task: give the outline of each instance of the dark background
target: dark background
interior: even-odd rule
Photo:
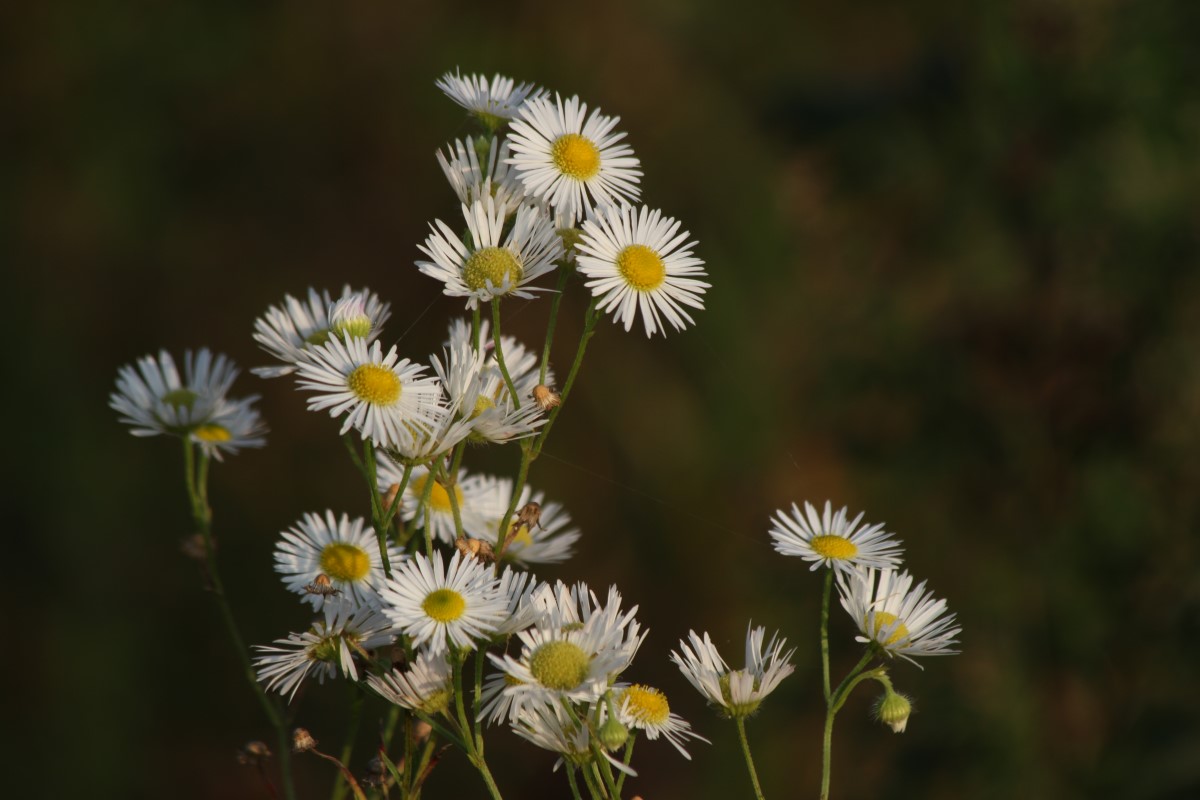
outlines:
[[[695,329],[650,341],[603,322],[576,394],[530,480],[568,506],[585,533],[578,558],[541,576],[619,585],[652,633],[629,676],[658,685],[713,746],[693,744],[690,764],[662,742],[639,744],[630,791],[654,798],[750,796],[732,725],[714,718],[666,658],[689,628],[708,631],[736,661],[748,620],[779,629],[797,646],[796,670],[748,726],[767,796],[816,796],[822,719],[817,634],[819,576],[770,550],[767,516],[794,501],[829,498],[886,523],[906,542],[908,567],[947,599],[963,624],[962,655],[894,669],[897,687],[917,697],[908,732],[897,737],[866,717],[872,692],[859,690],[838,720],[833,788],[840,798],[1180,798],[1200,796],[1198,520],[1200,468],[1200,193],[1200,6],[1193,2],[739,3],[619,0],[605,4],[305,3],[161,2],[16,4],[4,10],[1,231],[9,326],[4,352],[8,737],[11,797],[262,798],[253,771],[233,763],[237,746],[270,733],[243,682],[194,567],[177,552],[189,522],[176,442],[132,439],[105,404],[118,366],[150,351],[211,345],[248,367],[266,361],[249,338],[253,319],[287,292],[365,282],[394,304],[385,341],[422,360],[440,344],[448,316],[462,309],[412,266],[429,221],[457,213],[432,153],[469,126],[432,83],[445,70],[502,72],[569,93],[618,116],[645,168],[644,197],[692,230],[714,285]],[[303,626],[306,614],[270,571],[275,535],[307,510],[365,511],[365,500],[328,419],[307,413],[290,383],[242,376],[238,390],[262,393],[270,444],[215,468],[212,491],[226,580],[248,641],[264,643]],[[568,794],[553,757],[494,732],[487,751],[508,797]],[[345,685],[308,693],[298,719],[333,751],[345,732]],[[433,773],[429,797],[486,796],[459,754]],[[511,329],[531,341],[542,330],[548,303],[505,303]],[[837,609],[832,632],[836,673],[857,660],[850,622]],[[300,758],[304,798],[328,796],[329,765]],[[583,306],[569,295],[556,359],[564,372]],[[514,451],[477,451],[469,466],[513,470]],[[361,741],[369,741],[382,706],[368,706]]]

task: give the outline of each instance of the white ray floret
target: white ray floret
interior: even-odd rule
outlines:
[[[745,650],[746,667],[732,671],[717,650],[707,632],[701,637],[691,630],[688,642],[680,641],[681,654],[673,651],[671,658],[691,684],[711,703],[730,718],[744,718],[754,713],[762,702],[795,668],[788,662],[795,650],[783,652],[787,640],[774,635],[763,651],[764,627],[748,628]]]
[[[599,302],[599,310],[609,313],[629,331],[638,315],[648,337],[659,331],[666,335],[666,321],[677,331],[695,323],[687,308],[703,310],[703,295],[710,284],[700,279],[706,276],[702,261],[693,255],[694,241],[688,242],[689,232],[679,232],[680,223],[656,210],[623,205],[603,208],[583,223],[576,259],[580,273],[587,278],[586,285]]]
[[[461,207],[469,232],[469,245],[450,227],[438,219],[431,227],[432,232],[419,249],[432,260],[415,262],[421,272],[444,283],[443,294],[467,298],[467,308],[476,308],[479,303],[505,296],[532,298],[535,291],[548,291],[543,287],[530,286],[531,282],[554,269],[563,252],[563,245],[550,220],[534,206],[522,205],[506,237],[504,231],[507,214],[503,206],[488,196]]]
[[[448,72],[436,81],[436,85],[448,97],[460,106],[479,117],[489,128],[495,129],[505,121],[512,119],[521,105],[529,98],[541,96],[544,92],[531,83],[518,83],[513,79],[496,73],[490,80],[485,75],[475,74],[464,76],[456,69],[454,73]]]
[[[346,513],[338,517],[328,510],[323,515],[308,513],[283,534],[275,549],[275,571],[280,574],[289,590],[301,595],[317,609],[328,603],[350,602],[354,606],[380,607],[378,592],[385,580],[385,573],[374,530],[361,518],[351,519]],[[389,544],[387,548],[390,566],[395,570],[404,558],[402,550]],[[317,584],[320,575],[326,576],[333,591],[327,594],[307,589]]]
[[[515,733],[538,747],[557,753],[562,757],[554,765],[555,772],[566,761],[574,765],[587,765],[593,760],[592,747],[592,735],[587,726],[572,718],[558,702],[540,702],[530,704],[518,719],[513,720],[512,728]],[[601,742],[597,741],[600,751],[611,766],[630,776],[637,777],[637,772],[612,756]],[[598,725],[602,725],[607,717],[605,707],[602,703],[599,707],[580,712],[581,718],[596,719]]]
[[[512,172],[507,160],[511,156],[507,140],[503,140],[467,137],[465,141],[457,139],[444,153],[438,150],[436,157],[448,181],[461,203],[469,205],[475,201],[487,197],[493,197],[498,209],[502,209],[506,216],[515,213],[526,199],[523,185]],[[486,147],[487,159],[481,161],[479,150]]]
[[[332,417],[345,416],[341,434],[353,428],[360,431],[363,439],[369,439],[378,446],[397,447],[414,439],[413,429],[427,429],[437,421],[436,407],[440,399],[440,390],[436,379],[422,376],[423,366],[398,357],[394,345],[385,356],[378,341],[370,345],[364,340],[347,334],[341,338],[330,338],[326,344],[312,347],[298,367],[298,386],[318,393],[308,400],[308,409],[316,411],[327,409]]]
[[[532,527],[522,523],[502,554],[504,560],[524,565],[562,562],[570,558],[575,544],[581,535],[579,529],[571,526],[571,518],[560,503],[546,501],[543,493],[525,485],[515,508],[521,509],[531,502],[536,503],[542,508],[538,524]],[[512,499],[513,483],[510,478],[493,479],[484,517],[486,530],[495,538]]]
[[[564,222],[572,224],[595,207],[625,200],[633,201],[639,197],[640,164],[629,145],[621,142],[626,134],[613,131],[620,118],[601,115],[598,108],[588,118],[587,107],[575,96],[565,101],[557,94],[552,102],[549,98],[532,98],[521,107],[518,118],[512,121],[509,142],[514,155],[510,160],[529,194],[545,200],[561,215]]]
[[[955,615],[948,613],[945,599],[937,599],[927,590],[925,580],[913,588],[913,578],[907,571],[899,572],[894,569],[860,569],[838,575],[838,587],[842,605],[862,632],[857,641],[876,645],[889,655],[898,655],[914,663],[913,657],[956,654],[953,648],[962,629],[955,624]]]
[[[453,696],[452,670],[445,653],[433,654],[421,650],[407,669],[395,668],[381,675],[369,674],[367,681],[371,688],[391,703],[431,716],[446,711]]]
[[[812,571],[824,565],[844,574],[852,573],[856,567],[888,568],[900,565],[902,550],[900,542],[880,524],[863,523],[863,512],[850,520],[846,506],[834,512],[830,501],[826,501],[823,512],[819,514],[811,503],[805,502],[803,513],[794,502],[790,514],[780,509],[773,518],[770,533],[776,551],[785,555],[798,556],[812,563]]]
[[[239,399],[222,399],[216,406],[208,419],[191,430],[189,436],[209,457],[222,461],[225,454],[236,454],[243,448],[258,448],[265,445],[268,429],[259,412],[252,405],[259,400],[258,394]]]
[[[293,373],[311,346],[324,344],[332,337],[339,337],[347,333],[370,342],[377,338],[390,315],[390,304],[381,301],[377,295],[367,289],[355,291],[347,284],[338,298],[334,299],[328,290],[318,291],[310,287],[305,302],[287,294],[282,304],[271,307],[255,321],[253,337],[260,347],[282,362],[282,365],[252,368],[251,372],[265,378],[277,377]]]

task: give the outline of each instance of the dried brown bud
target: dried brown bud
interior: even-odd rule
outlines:
[[[244,765],[252,765],[257,766],[272,756],[270,749],[264,742],[255,740],[247,743],[238,751],[236,758],[238,763]]]
[[[532,397],[534,401],[543,411],[547,411],[561,405],[561,396],[543,384],[538,384],[532,391]]]
[[[333,586],[329,577],[323,573],[319,573],[313,582],[303,587],[305,591],[309,594],[319,595],[325,597],[340,595],[341,591]]]
[[[389,488],[383,496],[383,509],[386,514],[389,511],[394,503],[396,502],[400,487],[399,483],[394,483],[389,486]]]
[[[207,555],[204,540],[202,534],[196,533],[182,539],[180,543],[180,549],[183,555],[188,558],[200,562],[206,562]]]
[[[495,561],[495,556],[493,548],[491,544],[483,540],[471,538],[458,537],[455,541],[455,545],[459,552],[466,556],[474,558],[486,563]]]
[[[412,731],[415,742],[419,743],[425,741],[430,735],[432,731],[432,727],[429,723],[422,721],[416,721],[413,727]]]
[[[308,751],[314,749],[317,743],[307,729],[296,727],[293,732],[293,752],[299,753]]]

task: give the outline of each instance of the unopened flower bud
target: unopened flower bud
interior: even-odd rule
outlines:
[[[548,411],[560,405],[561,403],[561,395],[542,384],[538,384],[532,391],[532,396],[535,403],[544,411]]]
[[[886,695],[878,701],[875,711],[876,717],[882,722],[890,727],[894,733],[901,733],[905,731],[906,725],[912,710],[911,701],[904,695],[893,692],[889,689]]]
[[[272,754],[268,746],[264,742],[255,740],[247,743],[238,751],[236,758],[239,764],[248,765],[259,765],[268,758],[270,758]]]
[[[597,737],[601,744],[608,750],[614,750],[624,745],[628,738],[629,731],[616,717],[609,717],[600,728],[597,733]]]
[[[293,735],[293,752],[299,753],[308,751],[314,749],[317,743],[306,728],[294,728]]]

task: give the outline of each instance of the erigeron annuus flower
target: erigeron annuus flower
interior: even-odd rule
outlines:
[[[436,157],[448,181],[461,203],[468,205],[487,196],[493,197],[498,209],[503,209],[506,216],[515,213],[526,199],[523,185],[511,171],[507,159],[511,156],[507,140],[488,139],[481,137],[474,139],[467,137],[465,141],[457,140],[443,153],[438,150]],[[486,148],[487,159],[481,161],[480,150]]]
[[[386,578],[374,530],[361,518],[352,519],[344,513],[339,518],[327,509],[324,516],[308,512],[294,526],[283,532],[275,550],[275,571],[281,575],[288,589],[301,595],[317,609],[328,603],[350,602],[354,606],[380,607],[378,591]],[[319,575],[326,575],[337,594],[325,594],[306,590],[318,581]],[[404,558],[402,550],[389,544],[387,550],[391,568],[396,569]]]
[[[670,711],[669,703],[664,693],[656,688],[639,684],[614,689],[614,699],[618,720],[631,729],[645,731],[648,739],[655,740],[661,735],[669,741],[681,755],[690,760],[690,755],[683,746],[684,740],[691,738],[709,742],[706,738],[692,731],[690,724],[680,716]]]
[[[701,637],[689,630],[689,642],[679,641],[682,654],[672,651],[671,658],[691,684],[712,704],[720,708],[723,714],[732,718],[742,718],[752,715],[763,701],[794,668],[788,661],[795,651],[782,652],[787,640],[774,635],[763,651],[764,627],[748,629],[745,650],[746,667],[732,671],[717,650],[707,632]]]
[[[253,405],[259,398],[258,394],[239,399],[222,399],[215,407],[207,420],[191,429],[188,437],[200,447],[207,456],[222,461],[224,454],[236,454],[243,448],[257,448],[265,445],[265,435],[268,431],[267,426]]]
[[[490,129],[494,130],[515,116],[519,108],[528,98],[541,96],[544,92],[531,83],[518,83],[513,79],[496,73],[490,80],[484,75],[474,74],[463,77],[457,68],[454,73],[448,72],[434,83],[448,97],[460,106],[475,115]]]
[[[640,163],[629,146],[621,141],[626,134],[613,131],[620,118],[604,116],[597,109],[587,118],[587,104],[581,104],[577,95],[565,101],[556,94],[554,102],[547,98],[532,98],[521,107],[518,118],[512,121],[509,142],[514,155],[510,160],[530,195],[543,199],[554,207],[566,225],[571,225],[595,207],[624,200],[635,200],[639,197]]]
[[[328,409],[331,416],[346,416],[340,434],[354,428],[378,446],[393,447],[411,441],[414,437],[413,429],[427,428],[437,421],[435,409],[440,399],[440,390],[436,379],[422,376],[423,366],[398,357],[394,345],[385,356],[378,341],[370,345],[363,339],[347,335],[341,338],[330,338],[326,344],[312,347],[298,366],[298,386],[318,393],[308,400],[308,409],[316,411]]]
[[[355,680],[359,677],[353,656],[355,652],[368,651],[392,643],[396,637],[391,622],[377,610],[366,607],[355,608],[352,604],[331,602],[324,606],[322,615],[305,633],[292,633],[286,639],[276,640],[276,646],[254,646],[260,655],[254,663],[259,681],[265,682],[267,690],[277,690],[291,699],[303,681],[310,675],[315,675],[319,683],[340,673]]]
[[[395,668],[381,675],[372,674],[366,678],[370,687],[383,697],[394,704],[432,716],[436,714],[446,712],[453,697],[452,670],[445,653],[433,654],[421,650],[407,669]]]
[[[844,574],[849,574],[857,567],[887,568],[900,564],[902,549],[899,542],[879,524],[862,524],[863,512],[850,521],[846,506],[834,513],[830,502],[826,501],[823,514],[819,514],[811,503],[806,502],[803,514],[794,502],[790,515],[782,510],[776,512],[770,533],[776,551],[785,555],[799,556],[813,563],[811,570],[826,566]]]
[[[448,644],[459,649],[473,649],[476,640],[490,638],[507,614],[506,600],[499,592],[491,567],[455,552],[447,564],[439,551],[435,551],[431,559],[419,553],[410,558],[385,586],[381,593],[385,612],[397,627],[410,636],[414,647],[425,646],[434,654],[446,651]]]
[[[417,466],[411,470],[409,481],[401,498],[400,517],[405,523],[417,518],[417,528],[425,529],[427,509],[431,534],[436,541],[451,543],[458,537],[449,488],[431,475],[429,467]],[[479,475],[470,475],[464,470],[460,470],[453,491],[465,533],[476,538],[483,536],[486,531],[484,516],[491,494],[490,479]],[[377,466],[378,487],[381,494],[387,495],[391,487],[399,484],[403,476],[403,470],[384,454],[378,453]],[[428,489],[428,509],[422,502]],[[433,479],[432,487],[427,483]]]
[[[647,336],[666,331],[664,318],[678,331],[695,322],[684,306],[703,310],[702,296],[710,284],[698,279],[705,277],[704,262],[693,255],[694,241],[688,242],[689,232],[679,233],[680,223],[656,210],[624,205],[604,208],[583,222],[576,260],[580,273],[587,277],[586,286],[599,301],[598,310],[612,313],[615,321],[622,322],[627,331],[631,329],[635,316],[640,315]]]
[[[203,348],[196,352],[186,350],[182,376],[170,354],[163,349],[156,358],[150,354],[137,360],[136,367],[127,364],[119,369],[115,392],[110,394],[109,405],[121,415],[121,421],[132,426],[132,434],[136,436],[170,435],[189,436],[212,419],[221,406],[239,370],[227,357]]]
[[[512,720],[512,730],[519,736],[539,747],[559,754],[561,758],[554,765],[555,772],[565,760],[574,765],[586,765],[592,761],[592,733],[582,719],[572,718],[559,702],[534,702],[526,707],[520,717]],[[636,772],[611,755],[601,741],[597,741],[600,751],[613,767],[630,776],[637,776]],[[597,728],[602,726],[608,716],[602,703],[599,707],[580,712],[580,717],[595,718]]]
[[[337,299],[333,299],[328,290],[317,291],[310,287],[305,302],[287,294],[282,304],[269,307],[263,315],[255,320],[253,337],[260,347],[281,361],[283,365],[252,368],[251,372],[263,378],[277,377],[293,373],[311,346],[325,344],[331,337],[338,338],[347,334],[371,342],[377,338],[390,315],[390,304],[381,301],[376,294],[366,289],[355,291],[347,284]]]
[[[467,298],[467,308],[476,308],[479,303],[506,296],[533,298],[533,291],[548,291],[543,287],[530,286],[531,282],[554,269],[562,254],[562,243],[549,219],[534,206],[524,205],[519,208],[508,234],[504,235],[506,211],[493,197],[488,196],[461,207],[469,232],[469,245],[442,220],[435,220],[431,234],[419,249],[432,260],[415,262],[421,272],[444,283],[443,294]]]
[[[571,526],[571,518],[560,503],[545,501],[543,493],[525,485],[515,508],[522,508],[532,501],[541,507],[541,515],[537,525],[519,524],[515,533],[503,551],[502,558],[523,565],[561,562],[571,557],[574,545],[581,535],[579,529]],[[498,535],[500,525],[512,499],[513,483],[510,478],[495,479],[490,487],[491,491],[483,514],[485,527],[493,538]],[[510,527],[518,522],[514,514]]]
[[[901,572],[894,569],[879,570],[860,568],[838,576],[838,587],[842,605],[855,622],[862,634],[856,637],[857,641],[876,645],[890,656],[899,655],[915,664],[914,657],[955,654],[956,637],[962,630],[955,623],[955,615],[947,613],[946,600],[936,598],[927,590],[925,580],[913,588],[913,578],[907,571]]]

